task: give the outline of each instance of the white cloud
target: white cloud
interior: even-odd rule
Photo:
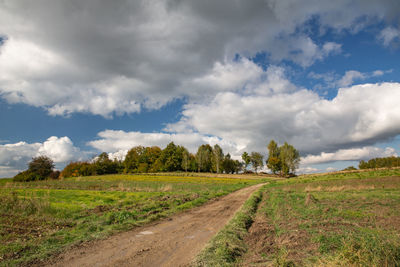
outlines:
[[[352,70],[348,71],[346,71],[345,75],[339,80],[337,84],[342,87],[346,87],[353,84],[355,80],[362,80],[366,78],[366,75],[358,71]]]
[[[323,170],[320,170],[320,169],[308,166],[304,166],[306,167],[301,167],[298,169],[297,169],[296,173],[301,174],[307,174],[320,172]]]
[[[41,154],[46,155],[52,159],[55,163],[63,162],[67,162],[77,158],[80,156],[80,150],[74,146],[71,140],[67,136],[59,138],[55,136],[52,136],[43,143],[39,149],[38,153]]]
[[[333,167],[327,167],[326,170],[328,172],[332,172],[337,171],[337,169]]]
[[[0,178],[10,178],[16,175],[20,170],[14,169],[10,167],[6,166],[0,166]]]
[[[271,83],[269,79],[260,79],[258,84],[254,83],[252,87],[252,94],[248,95],[241,92],[220,92],[210,101],[202,103],[189,103],[184,107],[182,120],[174,124],[167,125],[166,130],[172,132],[186,132],[191,131],[206,135],[216,136],[224,140],[229,140],[235,144],[241,152],[242,149],[264,151],[267,143],[271,138],[281,142],[287,141],[297,147],[304,153],[318,153],[322,151],[329,152],[344,148],[370,144],[396,136],[400,133],[400,107],[397,102],[400,97],[400,83],[365,84],[339,89],[337,96],[331,100],[326,100],[309,90],[298,88],[293,91],[272,90],[285,82],[286,78],[282,74],[278,80]],[[270,90],[259,90],[264,87]]]
[[[360,82],[369,78],[382,76],[385,74],[390,73],[394,70],[388,69],[390,70],[377,70],[370,72],[361,72],[354,70],[350,70],[345,72],[344,76],[340,76],[334,72],[320,73],[316,73],[312,71],[306,77],[317,80],[321,80],[325,83],[327,88],[347,87],[353,85],[356,81]]]
[[[381,70],[375,70],[372,74],[372,76],[381,76],[385,74],[385,72]]]
[[[19,143],[0,145],[0,166],[7,167],[12,167],[16,169],[21,170],[27,167],[27,162],[37,155],[39,149],[40,149],[41,145],[42,144],[38,143],[29,144],[25,142],[17,142]]]
[[[14,175],[18,172],[27,169],[28,162],[34,157],[42,155],[48,156],[56,163],[67,163],[68,161],[80,159],[83,155],[78,148],[76,148],[68,137],[59,137],[52,136],[42,143],[34,143],[30,144],[25,142],[20,142],[12,144],[8,144],[0,145],[0,177],[5,177]]]
[[[400,36],[400,30],[396,29],[392,27],[387,27],[381,31],[378,38],[382,41],[385,46],[388,46],[396,40],[399,40]]]
[[[5,0],[0,2],[0,34],[8,39],[0,48],[0,96],[11,103],[20,102],[44,108],[52,115],[66,115],[76,112],[90,113],[108,117],[117,114],[140,112],[142,108],[156,109],[177,98],[196,99],[207,94],[213,96],[232,87],[247,86],[246,79],[251,80],[258,75],[256,67],[231,62],[236,53],[249,58],[260,52],[266,52],[273,61],[289,60],[305,67],[341,51],[341,45],[330,41],[319,45],[308,36],[304,26],[311,17],[319,17],[320,29],[329,28],[339,31],[346,29],[356,31],[368,24],[368,17],[381,19],[399,10],[391,1],[365,1],[342,0],[338,2],[309,0],[299,2],[288,0],[277,1],[273,0],[248,2],[244,0],[234,1],[226,0],[206,2],[198,1],[129,1],[112,3],[93,1],[85,2],[74,0],[66,2],[43,0],[33,1],[23,0]],[[238,71],[237,67],[243,68],[240,76],[232,75]]]
[[[339,161],[351,161],[368,160],[372,158],[382,157],[397,156],[395,149],[388,147],[384,149],[381,148],[368,146],[368,147],[357,148],[347,149],[341,149],[337,151],[330,153],[323,152],[318,155],[309,155],[301,159],[302,164],[314,164],[330,162]]]
[[[277,62],[284,60],[290,60],[294,62],[303,67],[308,67],[313,64],[317,61],[322,60],[327,57],[333,54],[341,53],[341,45],[333,42],[326,42],[323,46],[318,46],[310,37],[306,36],[297,36],[293,37],[289,36],[286,36],[281,39],[274,40],[273,39],[269,45],[271,52],[271,59]]]

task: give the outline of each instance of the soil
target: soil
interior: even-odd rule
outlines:
[[[263,185],[261,184],[242,189],[204,205],[173,216],[169,218],[147,226],[136,228],[128,232],[121,233],[104,240],[96,241],[85,243],[62,254],[61,254],[47,262],[47,266],[188,266],[206,244],[232,217],[253,192]]]

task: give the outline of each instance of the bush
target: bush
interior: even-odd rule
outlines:
[[[95,175],[96,173],[95,167],[94,165],[87,162],[71,162],[64,168],[60,175],[62,177],[69,177],[86,176]]]
[[[19,182],[25,182],[32,181],[43,180],[44,178],[39,175],[38,174],[33,172],[29,170],[27,170],[22,172],[21,172],[14,176],[13,180]]]
[[[56,170],[58,171],[53,171],[49,176],[50,179],[58,179],[60,175],[60,171]]]

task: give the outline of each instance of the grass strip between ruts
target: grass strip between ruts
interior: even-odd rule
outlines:
[[[206,246],[198,255],[193,262],[191,266],[228,266],[233,264],[237,258],[244,254],[247,250],[246,245],[243,239],[252,223],[259,204],[262,198],[263,187],[252,194],[248,200],[244,203],[242,207],[234,216],[223,229],[214,236]]]

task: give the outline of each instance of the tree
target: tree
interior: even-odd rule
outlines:
[[[95,171],[97,175],[109,174],[113,174],[118,172],[118,163],[111,160],[106,152],[102,152],[98,157],[96,157],[93,163]]]
[[[231,157],[229,153],[224,157],[224,159],[222,163],[222,167],[225,173],[234,173],[236,169],[235,166],[235,161],[231,159]]]
[[[183,170],[182,169],[182,162],[183,152],[185,148],[181,146],[177,146],[172,142],[170,142],[165,149],[163,149],[160,156],[158,160],[161,164],[160,165],[162,166],[160,170],[163,171],[169,171],[167,172]]]
[[[214,146],[212,152],[212,161],[213,169],[216,173],[220,173],[221,172],[220,167],[224,158],[224,156],[222,148],[217,144],[215,145]]]
[[[343,171],[353,171],[358,169],[353,166],[349,166],[342,170]]]
[[[71,162],[64,168],[60,175],[62,177],[71,177],[86,176],[95,175],[96,173],[95,167],[94,165],[87,162]]]
[[[53,172],[54,164],[52,160],[49,157],[45,156],[40,156],[32,158],[28,165],[28,170],[19,173],[12,179],[15,181],[20,181],[22,182],[48,179]]]
[[[203,172],[210,172],[212,168],[212,163],[211,159],[212,155],[212,147],[208,144],[204,144],[199,147],[197,152],[196,155],[196,163],[197,161],[198,172],[202,171]]]
[[[275,174],[281,171],[281,161],[279,157],[280,151],[277,144],[274,140],[271,140],[268,146],[269,154],[268,158],[266,162],[267,163],[267,167]]]
[[[137,172],[139,165],[141,156],[145,153],[145,147],[141,146],[136,146],[129,150],[125,158],[124,163],[124,172],[128,173]]]
[[[242,171],[243,167],[243,163],[238,160],[234,160],[234,165],[235,173],[238,173]]]
[[[34,157],[30,163],[29,162],[29,166],[28,170],[33,173],[37,174],[40,178],[41,179],[47,179],[52,172],[54,167],[54,163],[52,159],[46,156],[37,156],[39,157]]]
[[[245,167],[244,165],[245,169],[247,169],[247,168],[250,163],[250,159],[251,161],[250,157],[247,152],[244,152],[241,157],[242,157],[243,162],[244,160]]]
[[[374,158],[367,161],[361,160],[359,163],[359,169],[366,169],[383,168],[387,168],[396,167],[400,166],[400,157],[396,157],[392,156],[390,157],[378,158]]]
[[[182,152],[182,168],[186,173],[190,167],[190,154],[186,148],[184,148],[184,150]]]
[[[281,163],[281,168],[282,174],[286,176],[290,173],[294,174],[296,169],[298,168],[300,160],[300,156],[298,151],[291,145],[289,145],[286,141],[279,149],[279,156]]]
[[[263,166],[263,155],[257,152],[252,152],[250,156],[250,161],[256,173],[257,173],[258,168]]]

